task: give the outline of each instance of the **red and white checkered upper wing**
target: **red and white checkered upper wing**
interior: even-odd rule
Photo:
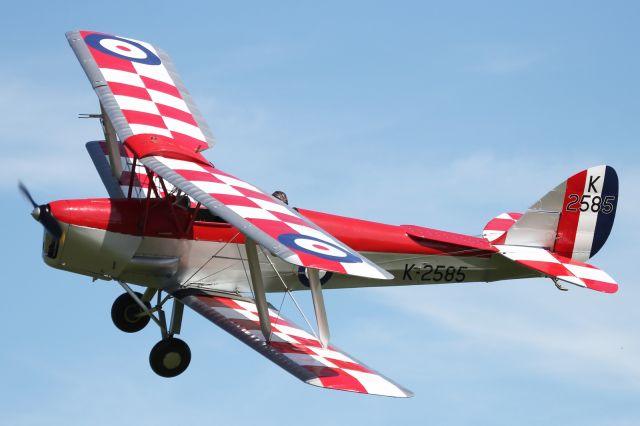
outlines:
[[[520,264],[528,267],[548,276],[579,286],[606,293],[615,293],[618,289],[618,284],[607,273],[592,265],[575,260],[553,253],[541,248],[520,246],[500,245],[496,245],[502,255]]]
[[[162,50],[148,43],[127,38],[89,31],[73,31],[66,34],[68,40],[86,73],[121,141],[138,134],[156,134],[178,141],[184,148],[201,151],[215,144],[213,135],[184,87],[169,58]]]
[[[275,255],[292,264],[350,275],[381,279],[392,279],[393,275],[345,245],[285,204],[250,184],[218,169],[203,161],[190,161],[157,155],[143,156],[140,160],[145,166],[207,208],[214,214],[222,218],[234,226],[246,236],[252,239]]]
[[[213,143],[213,138],[174,70],[168,56],[159,49],[146,42],[89,31],[67,32],[67,39],[78,57],[123,145],[125,158],[130,158],[132,153],[139,158],[139,162],[234,226],[241,232],[284,260],[300,266],[365,277],[391,279],[392,275],[344,245],[292,209],[249,184],[213,167],[199,152]],[[119,184],[139,187],[144,195],[148,181],[146,173],[126,167]]]
[[[173,295],[185,304],[287,371],[306,383],[324,388],[368,394],[397,397],[411,397],[412,393],[371,369],[333,346],[323,348],[318,339],[292,322],[281,316],[279,312],[271,306],[269,310],[272,333],[269,343],[265,340],[260,327],[256,305],[250,300],[241,300],[203,294],[187,290],[177,292]]]

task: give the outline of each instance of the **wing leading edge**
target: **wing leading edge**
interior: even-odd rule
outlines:
[[[316,338],[282,316],[273,306],[269,307],[272,334],[268,343],[262,334],[256,306],[252,300],[236,299],[220,296],[209,295],[196,291],[182,290],[173,294],[179,300],[299,379],[309,384],[324,388],[393,397],[409,397],[413,395],[411,391],[406,390],[333,346],[324,348]]]

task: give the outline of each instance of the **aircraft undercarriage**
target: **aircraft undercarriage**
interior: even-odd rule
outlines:
[[[138,332],[145,328],[152,320],[160,328],[162,339],[150,350],[149,361],[152,370],[157,374],[163,377],[174,377],[184,372],[189,365],[191,358],[191,352],[189,346],[182,340],[174,336],[180,332],[183,314],[184,305],[169,294],[163,297],[162,292],[149,288],[143,294],[133,291],[125,282],[118,282],[126,291],[115,300],[112,306],[111,315],[114,325],[123,332],[132,333]],[[164,307],[170,299],[174,299],[169,325],[167,322]],[[155,306],[151,303],[155,298]]]
[[[114,325],[122,331],[129,333],[141,331],[151,321],[158,325],[162,338],[151,350],[149,358],[150,366],[155,373],[163,377],[174,377],[184,372],[190,364],[191,352],[187,343],[173,336],[180,333],[183,315],[184,305],[169,289],[163,298],[163,291],[148,287],[144,294],[133,291],[125,281],[117,281],[126,291],[115,300],[112,306],[111,314]],[[248,238],[245,243],[249,273],[251,277],[250,284],[256,305],[261,331],[268,342],[272,333],[269,310],[256,243]],[[318,338],[323,348],[328,348],[330,335],[319,272],[317,269],[308,268],[309,282],[316,320]],[[173,298],[171,317],[168,324],[163,306]],[[279,278],[289,294],[293,298],[283,278],[278,274]],[[277,273],[275,266],[267,255],[271,267]],[[155,307],[151,303],[155,298]]]

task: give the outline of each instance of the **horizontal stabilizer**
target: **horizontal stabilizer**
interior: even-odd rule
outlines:
[[[507,258],[550,277],[579,286],[606,293],[615,293],[618,289],[618,283],[605,272],[592,265],[564,257],[541,248],[518,246],[496,245],[501,254]]]
[[[332,346],[325,348],[315,337],[283,317],[273,306],[269,305],[269,312],[272,334],[268,343],[262,333],[256,306],[253,300],[210,295],[190,290],[180,290],[173,295],[179,300],[290,373],[306,383],[323,388],[394,397],[409,397],[413,394]]]

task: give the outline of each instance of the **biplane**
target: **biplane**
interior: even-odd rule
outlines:
[[[24,185],[19,186],[33,205],[32,216],[44,226],[42,259],[50,267],[120,284],[125,292],[112,304],[111,316],[116,327],[130,334],[141,330],[152,321],[160,328],[161,339],[151,350],[149,359],[152,370],[162,377],[175,377],[187,369],[192,355],[187,344],[176,337],[181,331],[184,306],[192,309],[307,384],[325,388],[406,398],[412,393],[332,345],[323,294],[327,289],[385,286],[448,284],[540,277],[550,278],[560,290],[566,290],[562,282],[606,293],[616,292],[619,286],[607,273],[585,262],[601,250],[613,226],[618,196],[618,176],[612,167],[601,165],[582,170],[551,190],[522,213],[503,213],[488,222],[480,236],[470,236],[413,225],[390,225],[289,206],[287,197],[282,191],[271,193],[215,167],[202,153],[214,145],[214,137],[165,52],[147,42],[90,31],[67,32],[66,36],[99,99],[100,113],[87,116],[100,119],[104,138],[85,144],[109,197],[36,203]],[[267,301],[267,293],[292,293],[303,290],[310,290],[316,326],[299,327]]]

